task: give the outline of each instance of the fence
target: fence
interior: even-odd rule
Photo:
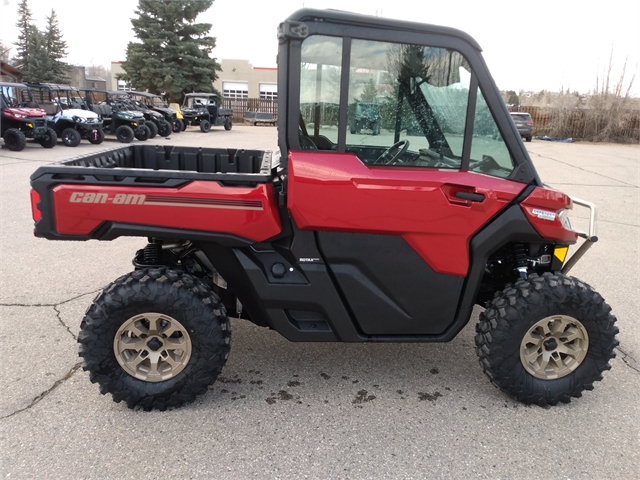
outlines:
[[[534,136],[548,135],[555,137],[569,137],[588,140],[605,141],[638,142],[640,134],[640,115],[634,109],[617,110],[588,108],[537,107],[529,106],[509,107],[509,111],[517,111],[529,113],[534,121]]]
[[[627,141],[638,142],[640,135],[640,116],[636,110],[630,109],[615,111],[610,109],[580,108],[545,107],[522,106],[522,107],[510,107],[510,111],[520,111],[529,113],[532,117],[534,124],[534,136],[544,135],[601,141]],[[278,100],[253,98],[235,99],[226,98],[223,102],[223,107],[234,109],[233,120],[238,123],[242,123],[244,113],[248,111],[272,113],[277,119],[278,111]],[[323,108],[323,115],[333,116],[337,113]],[[303,112],[309,106],[301,105]]]
[[[278,110],[278,104],[277,100],[253,98],[246,98],[240,99],[224,98],[222,108],[229,108],[233,109],[233,121],[241,123],[243,120],[244,113],[249,111],[258,112],[263,112],[272,113],[276,119],[277,118]]]

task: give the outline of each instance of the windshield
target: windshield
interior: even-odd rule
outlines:
[[[4,85],[1,88],[2,97],[9,108],[39,108],[28,88],[25,86]]]

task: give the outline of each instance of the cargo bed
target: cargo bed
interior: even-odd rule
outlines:
[[[168,146],[134,145],[82,156],[38,168],[31,176],[32,195],[35,200],[33,210],[36,236],[52,239],[79,240],[95,239],[108,240],[121,236],[168,236],[187,239],[209,239],[212,233],[229,236],[231,244],[260,241],[278,233],[280,228],[272,182],[271,152],[254,150]]]

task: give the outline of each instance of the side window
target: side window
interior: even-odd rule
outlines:
[[[371,166],[417,167],[458,170],[467,165],[470,171],[506,178],[513,171],[514,163],[480,89],[470,95],[472,72],[470,65],[460,52],[448,48],[357,39],[352,39],[350,46],[346,113],[347,125],[340,125],[340,93],[343,59],[343,38],[315,35],[306,38],[302,44],[300,78],[300,114],[299,141],[302,149],[336,150],[340,131],[345,135],[345,150],[354,154],[364,163]],[[470,111],[475,111],[473,122],[466,121]],[[469,109],[470,98],[475,98],[475,109]],[[468,151],[469,158],[463,158],[463,153]],[[465,130],[472,124],[473,132]]]
[[[471,147],[470,162],[470,170],[504,178],[508,177],[514,167],[514,162],[499,130],[496,124],[482,93],[478,88]]]
[[[300,81],[300,146],[304,149],[333,149],[337,142],[340,99],[340,85],[342,57],[342,38],[315,35],[308,38],[302,43]]]

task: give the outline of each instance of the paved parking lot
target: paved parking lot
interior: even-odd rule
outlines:
[[[219,381],[206,394],[182,409],[164,412],[133,411],[100,394],[79,366],[76,339],[81,318],[97,292],[110,281],[131,270],[131,255],[145,244],[143,239],[124,238],[111,242],[54,242],[33,237],[29,198],[29,176],[39,165],[119,144],[110,139],[98,147],[83,143],[73,150],[60,145],[49,151],[31,142],[23,152],[0,151],[0,337],[2,346],[0,409],[0,465],[3,478],[470,478],[638,478],[640,357],[639,245],[640,146],[561,144],[538,141],[526,144],[544,182],[567,193],[596,203],[599,208],[599,241],[571,273],[594,286],[612,306],[621,331],[619,352],[603,382],[572,403],[548,409],[522,406],[501,394],[483,375],[474,353],[473,330],[476,317],[455,340],[447,344],[290,344],[274,332],[232,319],[232,353]],[[217,128],[206,134],[190,130],[156,143],[276,149],[276,128],[235,126],[229,133]],[[576,211],[575,223],[584,224],[586,215]]]

